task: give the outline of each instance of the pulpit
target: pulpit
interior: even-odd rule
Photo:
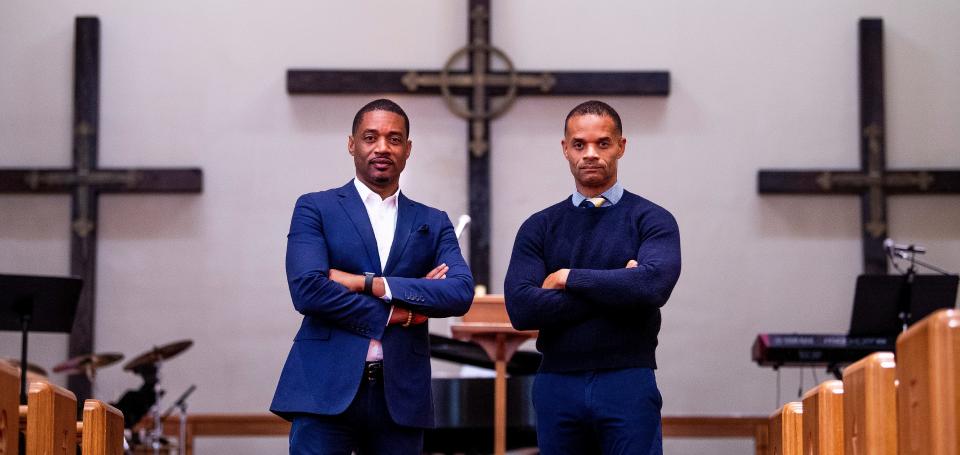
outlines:
[[[505,307],[503,295],[486,295],[476,297],[469,312],[463,316],[462,322],[450,325],[454,338],[466,341],[471,341],[481,346],[489,357],[495,362],[494,415],[494,454],[503,455],[506,450],[506,394],[506,366],[510,359],[522,343],[537,336],[537,331],[516,331],[511,325]]]

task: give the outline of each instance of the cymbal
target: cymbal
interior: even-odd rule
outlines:
[[[28,362],[27,369],[28,373],[33,373],[45,377],[49,376],[48,375],[47,371],[43,368],[35,364]],[[20,359],[6,358],[5,361],[10,364],[14,367],[18,369],[20,368]]]
[[[124,355],[120,353],[100,353],[98,354],[90,354],[78,356],[67,360],[55,366],[52,370],[56,373],[63,373],[69,375],[86,374],[89,372],[111,365],[123,359]]]
[[[175,342],[159,347],[155,347],[151,350],[144,353],[138,356],[123,366],[124,370],[131,371],[143,366],[152,364],[175,357],[193,345],[193,341],[188,339]]]

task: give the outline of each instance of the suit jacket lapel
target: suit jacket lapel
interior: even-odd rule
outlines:
[[[407,198],[400,192],[398,200],[398,215],[395,233],[389,256],[383,273],[388,276],[397,265],[402,255],[405,246],[413,228],[420,215],[417,205]]]
[[[369,270],[378,274],[382,274],[378,250],[371,222],[359,195],[352,181],[339,190],[339,201],[361,238],[365,249],[373,269]]]

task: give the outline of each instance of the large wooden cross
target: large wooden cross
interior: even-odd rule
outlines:
[[[886,169],[885,148],[885,120],[883,78],[883,32],[881,19],[864,18],[859,21],[860,139],[860,170],[761,170],[758,174],[758,189],[761,194],[836,194],[859,195],[861,200],[863,257],[864,272],[868,274],[887,274],[887,259],[883,244],[888,234],[886,196],[898,194],[960,194],[960,169],[907,169],[894,171]]]
[[[0,169],[0,193],[68,193],[72,195],[71,228],[71,274],[82,278],[84,282],[73,330],[70,335],[69,352],[70,357],[92,353],[94,345],[94,317],[98,197],[102,193],[196,193],[202,191],[202,170],[195,168],[172,169],[146,168],[119,169],[115,168],[99,168],[97,148],[99,115],[100,23],[97,17],[76,17],[75,36],[73,138],[73,166],[68,168]],[[70,376],[70,387],[81,401],[90,395],[90,383],[84,375]]]
[[[290,69],[287,73],[287,89],[289,94],[349,94],[386,93],[442,95],[450,111],[468,122],[469,175],[469,210],[472,221],[470,232],[470,263],[476,284],[489,286],[490,266],[490,181],[489,158],[491,152],[489,143],[490,121],[506,112],[518,95],[584,95],[597,96],[642,95],[665,96],[669,94],[670,74],[664,71],[630,72],[573,72],[517,71],[505,53],[490,43],[490,0],[468,0],[469,27],[468,44],[454,53],[440,71],[345,71]],[[501,60],[505,71],[491,71],[492,58]],[[467,71],[457,71],[452,68],[461,59],[466,59]],[[465,103],[458,97],[466,97]]]

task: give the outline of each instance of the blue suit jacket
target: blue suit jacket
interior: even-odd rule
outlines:
[[[385,269],[381,270],[376,240],[364,206],[352,182],[340,188],[302,195],[296,203],[288,236],[286,271],[294,308],[304,316],[283,369],[270,410],[288,419],[297,413],[336,415],[346,410],[358,390],[370,339],[377,339],[383,342],[385,396],[390,415],[400,425],[426,428],[434,425],[427,324],[404,328],[397,325],[387,327],[390,304],[401,306],[433,318],[463,315],[468,310],[473,298],[473,279],[461,253],[451,222],[445,213],[399,195],[396,231]],[[379,298],[351,292],[327,277],[331,268],[357,274],[372,272],[387,278],[393,301],[388,303]],[[429,280],[421,278],[441,262],[449,266],[446,280]]]

